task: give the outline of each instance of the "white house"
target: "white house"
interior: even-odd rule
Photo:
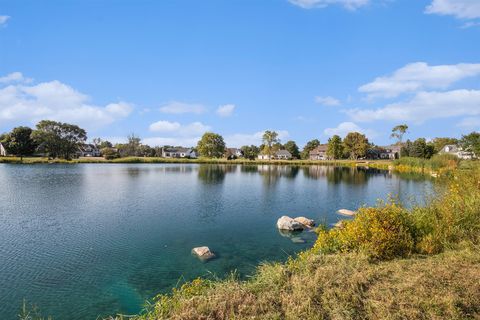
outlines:
[[[309,159],[312,160],[326,160],[328,159],[327,155],[327,151],[328,147],[327,144],[323,144],[318,146],[309,152]]]
[[[167,158],[197,158],[197,153],[191,148],[176,147],[168,148],[164,147],[163,149],[162,147],[162,157]]]
[[[258,159],[263,160],[270,160],[274,159],[279,160],[288,160],[292,159],[292,156],[290,152],[286,150],[279,150],[275,152],[270,156],[267,154],[261,153],[258,155]]]
[[[243,153],[241,149],[235,148],[226,148],[226,152],[225,153],[228,159],[229,158],[239,158],[243,157]]]
[[[7,154],[6,150],[2,144],[1,142],[0,145],[0,156],[6,156]]]
[[[456,155],[458,158],[463,159],[472,159],[476,157],[474,153],[470,151],[464,151],[461,146],[453,145],[445,145],[441,150],[439,153],[442,154],[449,154]]]

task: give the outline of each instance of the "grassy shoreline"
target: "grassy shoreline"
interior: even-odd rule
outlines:
[[[291,258],[285,263],[267,263],[260,265],[250,279],[242,281],[234,276],[221,280],[197,279],[183,284],[168,294],[158,295],[142,314],[131,317],[119,315],[108,319],[160,320],[164,319],[478,319],[480,315],[480,200],[480,166],[463,169],[454,169],[448,177],[448,191],[440,195],[425,207],[414,207],[408,210],[393,203],[380,203],[375,207],[361,209],[356,217],[341,228],[328,229],[318,228],[319,237],[314,247]]]

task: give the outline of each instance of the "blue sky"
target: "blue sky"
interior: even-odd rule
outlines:
[[[330,135],[358,131],[366,133],[370,140],[380,145],[390,143],[389,134],[392,127],[405,122],[410,126],[409,138],[447,136],[457,136],[480,128],[480,0],[320,0],[100,1],[28,1],[0,0],[0,131],[5,132],[18,125],[33,125],[40,119],[51,119],[75,123],[87,129],[90,137],[103,137],[119,142],[132,132],[151,145],[175,144],[194,145],[201,134],[207,130],[221,133],[231,147],[260,142],[261,132],[267,129],[278,131],[283,142],[292,139],[301,145],[314,137],[325,143]]]

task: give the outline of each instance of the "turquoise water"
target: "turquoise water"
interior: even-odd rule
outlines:
[[[403,202],[421,201],[431,189],[430,182],[416,176],[400,176],[383,171],[351,168],[274,166],[143,164],[15,165],[0,164],[0,319],[16,319],[24,299],[38,306],[40,311],[57,319],[89,319],[117,313],[130,314],[139,312],[145,300],[161,292],[166,292],[178,283],[199,276],[223,276],[235,270],[242,276],[249,275],[261,261],[284,261],[289,255],[311,246],[315,238],[312,233],[300,234],[305,243],[294,243],[291,238],[283,236],[275,229],[276,220],[283,215],[310,217],[319,222],[334,224],[340,217],[334,212],[341,208],[354,209],[365,204],[372,204],[393,194]],[[204,263],[192,256],[191,248],[207,244],[217,255],[217,259]]]

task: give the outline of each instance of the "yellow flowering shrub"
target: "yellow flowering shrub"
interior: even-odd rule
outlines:
[[[414,234],[415,230],[411,218],[406,210],[395,204],[387,204],[379,207],[360,209],[355,219],[344,224],[342,228],[335,228],[329,231],[321,230],[315,245],[314,250],[326,253],[356,251],[365,251],[371,258],[378,259],[390,259],[399,256],[405,256],[411,254],[414,248]]]

